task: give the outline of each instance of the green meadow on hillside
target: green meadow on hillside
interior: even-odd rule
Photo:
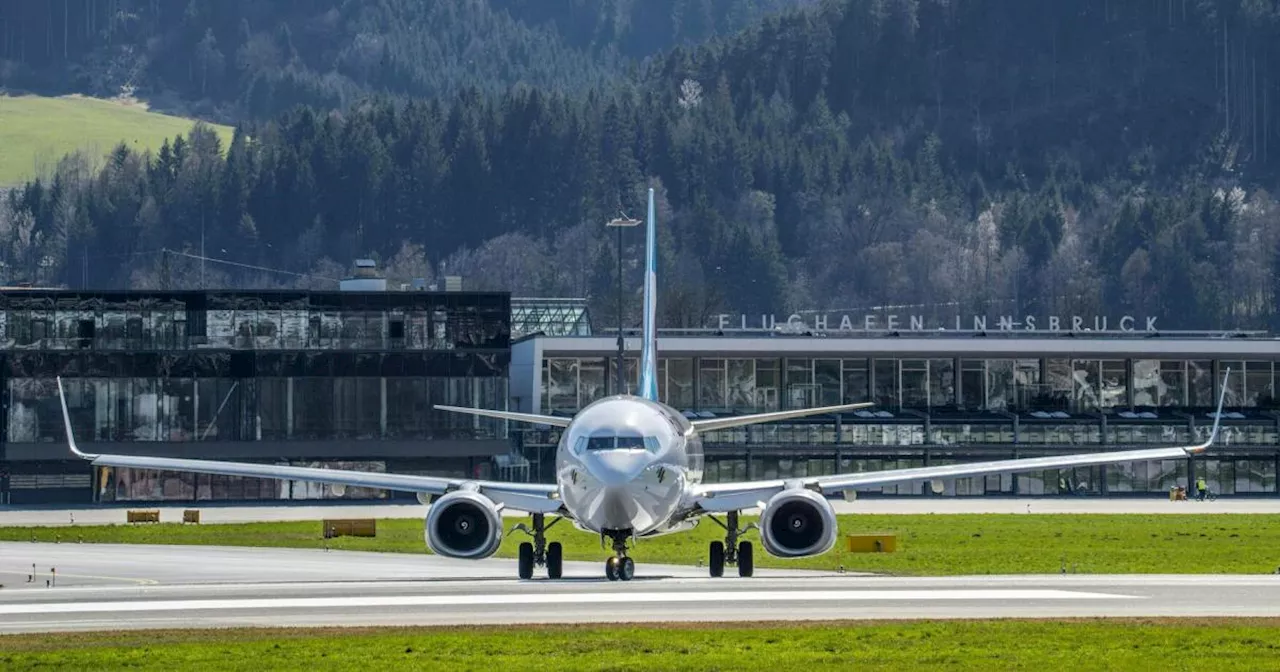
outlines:
[[[165,140],[188,133],[196,122],[190,119],[149,112],[144,106],[76,96],[53,98],[27,95],[19,96],[0,96],[0,187],[13,187],[38,176],[49,175],[62,157],[77,150],[104,157],[121,142],[138,151],[146,149],[158,150]],[[224,144],[231,142],[232,127],[211,125],[223,139]]]

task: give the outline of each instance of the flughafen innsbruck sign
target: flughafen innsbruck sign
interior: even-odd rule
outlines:
[[[941,320],[920,315],[907,315],[872,313],[853,314],[832,312],[806,311],[791,314],[781,319],[775,314],[740,315],[722,314],[715,317],[718,329],[769,330],[775,329],[804,330],[822,332],[971,330],[982,331],[1080,332],[1084,331],[1157,332],[1157,317],[1113,316],[1038,316],[1034,315],[1014,316],[954,316],[953,320]]]

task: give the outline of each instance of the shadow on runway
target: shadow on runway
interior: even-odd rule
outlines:
[[[556,584],[571,583],[621,583],[650,582],[681,578],[705,578],[703,577],[679,577],[672,575],[635,576],[630,582],[610,581],[603,575],[598,577],[592,576],[564,576],[559,579],[550,579],[545,576],[522,580],[515,577],[481,576],[469,577],[463,576],[441,577],[397,577],[353,579],[301,579],[279,580],[266,579],[251,581],[190,581],[162,584],[172,586],[208,586],[231,585],[243,586],[262,585],[306,585],[320,583],[336,585],[393,584],[424,584],[476,583],[480,584],[508,582]]]
[[[583,575],[562,577],[558,579],[550,579],[545,576],[522,580],[514,576],[490,576],[406,577],[402,576],[379,578],[262,580],[258,581],[195,581],[164,584],[169,585],[189,585],[214,586],[231,584],[244,586],[261,585],[304,585],[320,583],[335,585],[357,586],[371,584],[480,584],[505,583],[514,581],[523,584],[542,584],[549,585],[572,584],[613,584],[650,583],[672,580],[687,579],[705,580],[716,582],[750,582],[754,580],[767,580],[771,582],[803,582],[816,578],[828,578],[841,576],[852,579],[865,577],[847,574],[816,574],[812,576],[800,576],[794,575],[745,577],[731,576],[716,578],[705,575],[698,576],[672,575],[635,575],[631,581],[611,581],[602,574],[598,576]]]

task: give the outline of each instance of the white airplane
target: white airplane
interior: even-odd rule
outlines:
[[[840,413],[873,405],[861,403],[739,416],[691,420],[658,399],[656,355],[656,257],[654,194],[649,190],[642,348],[638,395],[620,394],[591,403],[571,418],[494,410],[440,406],[436,409],[564,428],[557,450],[555,484],[531,484],[186,459],[82,453],[76,446],[60,378],[58,383],[68,444],[74,454],[96,465],[305,481],[411,492],[433,498],[424,520],[426,545],[434,553],[452,558],[481,559],[495,555],[504,537],[502,510],[532,513],[533,530],[521,524],[515,527],[534,539],[519,546],[518,576],[531,579],[535,565],[544,566],[550,579],[562,577],[562,548],[558,542],[546,543],[545,531],[562,519],[612,542],[613,555],[606,561],[605,574],[611,580],[631,580],[636,569],[627,542],[693,528],[706,515],[727,531],[724,541],[710,542],[710,576],[722,577],[726,565],[736,566],[739,576],[753,575],[753,544],[739,539],[752,529],[758,530],[765,550],[774,557],[797,558],[822,554],[834,547],[838,521],[826,495],[901,483],[931,481],[936,484],[946,479],[1123,462],[1185,458],[1207,450],[1217,437],[1222,396],[1209,440],[1199,445],[996,461],[871,472],[712,484],[702,484],[704,458],[701,435],[709,431],[814,415]],[[759,525],[739,529],[740,511],[760,508]],[[724,514],[724,523],[712,514]]]

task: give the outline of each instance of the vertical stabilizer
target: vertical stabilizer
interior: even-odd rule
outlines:
[[[639,395],[648,400],[658,401],[656,338],[656,270],[657,258],[654,190],[650,188],[648,194],[648,214],[646,228],[645,271],[643,293],[643,338],[639,377]]]

